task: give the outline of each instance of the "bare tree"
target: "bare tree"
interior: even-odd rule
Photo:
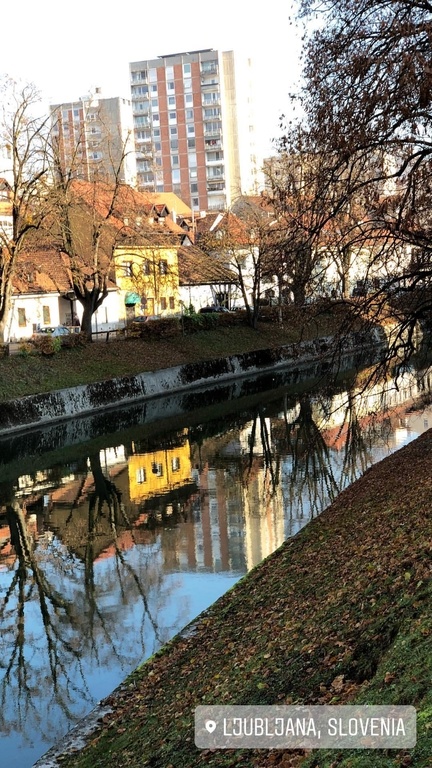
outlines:
[[[25,246],[31,232],[40,228],[46,217],[49,209],[46,191],[48,177],[47,146],[47,118],[40,117],[35,114],[40,101],[40,96],[35,86],[31,84],[21,85],[6,77],[0,84],[1,113],[0,120],[0,151],[4,164],[0,171],[0,175],[4,180],[2,186],[2,195],[6,212],[1,218],[0,229],[0,338],[4,339],[10,310],[14,275],[19,254]]]

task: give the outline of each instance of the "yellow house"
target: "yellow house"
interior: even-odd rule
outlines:
[[[176,314],[180,312],[179,294],[179,281],[177,247],[164,245],[121,245],[116,248],[114,258],[116,282],[120,290],[124,293],[125,315],[126,319],[131,319],[137,315],[159,315],[163,316]]]
[[[147,453],[137,453],[129,457],[128,465],[129,479],[129,491],[131,502],[139,503],[152,496],[166,494],[174,489],[191,482],[190,443],[186,440],[184,445],[180,445],[170,448]]]

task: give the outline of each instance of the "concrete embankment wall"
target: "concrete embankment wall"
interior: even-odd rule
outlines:
[[[26,397],[16,400],[0,403],[0,433],[4,435],[91,413],[137,402],[196,387],[209,389],[226,380],[258,374],[279,368],[301,368],[315,359],[332,358],[337,350],[343,356],[359,349],[370,349],[371,344],[376,347],[378,339],[371,333],[355,333],[348,336],[336,351],[333,337],[326,337],[287,346],[264,350],[259,350],[233,356],[194,363],[188,363],[177,367],[106,380],[86,385]]]

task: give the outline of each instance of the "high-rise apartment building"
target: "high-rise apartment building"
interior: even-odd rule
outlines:
[[[120,181],[133,186],[136,182],[136,171],[132,111],[130,100],[118,97],[103,99],[99,88],[93,96],[89,95],[74,102],[51,105],[52,133],[57,140],[61,165],[72,172],[75,177],[90,180],[96,178],[100,180],[114,180],[120,167]]]
[[[156,59],[129,63],[137,166],[137,182],[140,189],[161,192],[173,191],[195,210],[225,209],[240,195],[257,192],[258,163],[256,158],[251,81],[251,62],[238,63],[232,51],[223,52],[208,49],[162,56]]]

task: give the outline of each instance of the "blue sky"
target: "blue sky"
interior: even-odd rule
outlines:
[[[8,4],[2,10],[2,44],[0,56],[0,73],[34,83],[40,89],[47,104],[73,100],[88,93],[97,86],[102,87],[104,96],[129,96],[128,62],[181,51],[209,48],[234,51],[239,55],[253,59],[257,73],[255,95],[258,131],[263,145],[270,149],[270,137],[279,135],[278,116],[288,110],[287,94],[298,73],[298,36],[289,21],[290,3],[276,0],[268,6],[239,0],[220,0],[215,4],[192,4],[189,16],[187,6],[168,0],[160,5],[145,4],[137,0],[129,0],[113,5],[100,1],[77,0],[67,5],[56,0],[22,0],[19,7]],[[257,67],[265,59],[267,66]]]

